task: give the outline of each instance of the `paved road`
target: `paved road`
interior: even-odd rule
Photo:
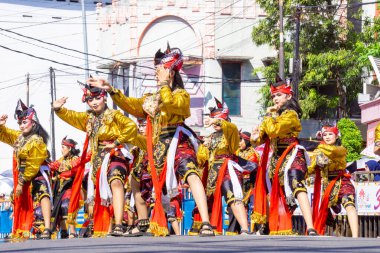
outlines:
[[[43,241],[28,241],[20,243],[10,243],[8,242],[0,243],[0,252],[14,253],[25,252],[77,252],[82,253],[113,252],[119,253],[124,252],[187,252],[191,253],[200,252],[292,252],[358,252],[362,253],[367,252],[380,252],[380,238],[362,238],[354,240],[350,238],[318,237],[292,236],[283,237],[277,236],[220,236],[213,238],[205,238],[185,236],[179,237],[171,236],[166,238],[141,237],[139,238],[99,238]]]

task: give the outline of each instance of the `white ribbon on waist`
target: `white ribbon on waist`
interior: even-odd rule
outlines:
[[[292,198],[292,191],[289,184],[289,179],[288,172],[290,168],[296,157],[298,150],[304,150],[304,154],[306,162],[306,166],[309,166],[310,164],[310,158],[304,147],[300,145],[296,145],[293,149],[292,151],[292,155],[291,156],[287,162],[285,167],[284,170],[284,182],[285,194],[287,198]]]
[[[102,163],[100,170],[99,186],[99,190],[101,201],[101,205],[105,206],[109,206],[111,204],[112,200],[112,192],[110,186],[108,182],[107,173],[108,175],[108,170],[110,159],[110,152],[108,152],[105,156]],[[122,152],[123,156],[131,160],[133,160],[133,155],[129,153],[127,149],[123,147],[124,148],[116,148],[115,152],[116,151],[118,151]]]
[[[133,193],[134,192],[132,192],[130,200],[130,208],[133,208],[135,204],[135,199]]]
[[[40,167],[40,171],[42,175],[46,181],[48,186],[48,190],[50,198],[51,204],[53,204],[53,197],[50,181],[47,173],[46,172],[50,173],[50,168],[46,165],[41,165]],[[52,207],[53,209],[53,205],[51,205]]]
[[[94,201],[94,181],[92,179],[93,168],[92,164],[89,164],[89,169],[87,181],[87,196],[86,203],[90,204],[91,203]],[[86,165],[87,167],[87,164]]]
[[[170,198],[172,198],[178,195],[179,194],[178,189],[178,183],[176,177],[174,168],[176,152],[178,144],[180,131],[181,132],[185,134],[189,137],[189,138],[195,150],[196,153],[198,149],[198,142],[194,135],[193,136],[192,132],[182,126],[177,126],[176,131],[173,137],[168,150],[167,155],[167,163],[166,182],[166,186],[167,192]]]
[[[243,193],[241,185],[239,180],[235,171],[235,169],[241,172],[243,172],[244,171],[242,167],[239,164],[232,160],[229,160],[228,163],[228,171],[231,179],[233,190],[234,195],[236,200],[242,200],[243,198]]]

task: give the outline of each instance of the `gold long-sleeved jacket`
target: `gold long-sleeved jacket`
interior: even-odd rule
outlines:
[[[298,137],[298,134],[302,131],[301,123],[296,111],[292,110],[285,110],[281,115],[272,117],[273,116],[265,116],[263,121],[259,129],[260,134],[258,139],[251,142],[254,145],[259,145],[264,143],[266,137],[268,137],[272,140],[278,138],[283,138]]]
[[[186,118],[190,117],[190,97],[185,89],[177,89],[172,92],[169,86],[163,86],[159,91],[161,104],[160,105],[160,117],[159,121],[162,126],[173,124],[183,123]],[[143,106],[146,96],[139,98],[126,97],[121,91],[116,89],[112,89],[111,95],[113,100],[116,105],[124,111],[136,117],[146,118],[147,114],[143,111]]]
[[[47,147],[43,140],[40,136],[36,135],[30,136],[25,142],[22,135],[20,131],[10,129],[4,126],[0,126],[0,141],[5,143],[15,148],[15,154],[19,165],[21,161],[25,161],[25,169],[23,174],[18,176],[21,177],[23,181],[31,181],[36,175],[40,169],[40,167],[47,157]]]
[[[227,121],[223,120],[219,120],[216,124],[221,126],[222,130],[222,134],[216,133],[211,134],[210,139],[211,137],[210,143],[206,145],[200,145],[197,154],[197,158],[199,165],[203,165],[206,161],[210,161],[210,168],[216,155],[232,155],[236,153],[239,147],[240,138],[238,129],[236,125]]]
[[[380,123],[379,123],[376,128],[375,131],[375,143],[378,142],[380,142]]]
[[[129,143],[133,142],[136,137],[137,133],[137,127],[135,123],[130,119],[122,114],[120,111],[111,109],[106,109],[103,115],[102,121],[100,126],[97,132],[93,134],[93,129],[92,123],[95,117],[94,113],[90,112],[78,112],[66,109],[67,108],[62,108],[56,112],[57,116],[72,126],[82,131],[86,132],[90,136],[91,150],[93,155],[92,158],[93,163],[98,150],[98,143],[102,141],[116,141],[121,144],[125,143]]]
[[[317,148],[311,155],[311,164],[308,168],[309,175],[315,173],[315,167],[318,165],[321,169],[321,177],[326,178],[331,174],[336,175],[338,172],[346,170],[346,160],[347,150],[343,146],[339,146],[324,144],[319,144]]]

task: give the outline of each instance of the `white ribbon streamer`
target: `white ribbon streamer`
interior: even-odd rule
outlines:
[[[235,169],[241,172],[243,172],[244,171],[242,167],[239,164],[232,160],[229,160],[228,163],[228,170],[231,180],[233,188],[233,192],[236,200],[242,200],[243,198],[243,193],[241,185],[239,180],[235,171]]]
[[[170,144],[167,155],[167,162],[166,183],[166,187],[168,195],[172,198],[178,195],[178,183],[175,174],[174,166],[177,147],[178,146],[179,136],[180,132],[186,134],[189,138],[195,150],[196,153],[198,149],[198,144],[197,140],[189,130],[181,126],[177,126],[176,131]]]
[[[91,204],[94,200],[94,183],[92,179],[93,166],[90,163],[89,168],[87,183],[87,198],[86,202],[89,204]]]
[[[287,198],[292,198],[292,191],[289,184],[289,179],[288,172],[292,164],[296,157],[298,150],[304,150],[305,159],[306,161],[306,165],[309,166],[310,164],[310,158],[306,151],[306,150],[303,146],[299,145],[296,145],[292,152],[292,154],[288,161],[287,161],[286,165],[284,169],[284,182],[285,194]]]
[[[101,205],[105,206],[109,206],[111,204],[112,200],[112,192],[110,186],[108,182],[107,173],[108,175],[108,170],[110,159],[110,152],[108,152],[105,156],[102,163],[100,170],[99,186],[99,190],[101,201]],[[124,148],[118,149],[120,148],[116,148],[116,151],[121,151],[123,155],[123,156],[130,160],[133,160],[133,157],[126,148],[122,147]]]
[[[53,197],[50,181],[48,176],[46,172],[50,173],[50,168],[46,165],[41,165],[40,167],[40,171],[42,175],[46,181],[48,186],[48,190],[50,197],[51,204],[53,204]],[[51,205],[52,207],[53,209],[53,205]]]

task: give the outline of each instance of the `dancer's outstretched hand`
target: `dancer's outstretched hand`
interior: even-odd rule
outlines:
[[[4,114],[0,116],[0,125],[5,125],[8,117],[8,115]]]
[[[206,119],[205,117],[204,124],[206,128],[209,127],[215,123],[217,121],[213,118],[211,118],[207,117]]]
[[[61,108],[66,102],[66,100],[69,98],[67,97],[63,97],[53,102],[52,105],[53,109],[57,110]]]
[[[16,197],[18,197],[22,194],[23,186],[19,184],[16,186],[16,192],[15,193]]]
[[[170,70],[165,68],[165,67],[161,65],[157,67],[156,72],[156,78],[159,84],[163,82],[167,82],[165,83],[169,84],[171,76],[171,74]]]
[[[107,91],[111,90],[112,86],[104,79],[99,79],[91,78],[87,80],[87,83],[91,86],[106,90]]]
[[[257,125],[252,129],[251,138],[249,138],[253,141],[255,141],[259,138],[260,132],[259,130],[260,126],[261,125]]]
[[[273,105],[273,106],[268,107],[266,111],[268,113],[272,113],[276,112],[281,108],[277,105]]]

